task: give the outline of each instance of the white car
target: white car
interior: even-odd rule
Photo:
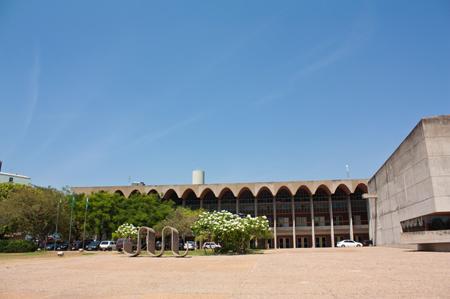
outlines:
[[[203,249],[220,249],[221,247],[221,245],[219,244],[214,243],[216,242],[205,242],[203,245]]]
[[[102,241],[99,246],[100,250],[106,251],[107,250],[116,250],[116,245],[115,241]]]
[[[184,249],[194,250],[197,249],[196,243],[193,241],[186,241],[184,245]]]
[[[343,240],[337,243],[337,247],[362,247],[363,245],[362,243],[351,240]]]

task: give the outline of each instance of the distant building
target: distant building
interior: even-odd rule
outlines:
[[[0,183],[13,183],[30,185],[31,183],[31,178],[23,175],[14,174],[10,173],[2,172],[2,161],[0,161]]]
[[[31,178],[27,176],[9,173],[4,172],[0,172],[0,183],[13,183],[29,185],[31,184]]]

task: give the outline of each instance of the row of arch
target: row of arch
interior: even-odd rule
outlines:
[[[317,197],[324,196],[362,194],[367,192],[367,186],[362,183],[358,184],[353,192],[344,184],[340,184],[336,189],[334,193],[325,185],[319,185],[314,193],[306,186],[300,186],[294,193],[286,186],[281,186],[274,195],[268,187],[264,186],[259,189],[255,196],[249,187],[242,187],[236,196],[229,187],[224,187],[217,196],[211,188],[205,188],[199,196],[198,196],[192,188],[186,188],[182,193],[180,197],[174,189],[168,189],[165,193],[161,194],[155,189],[150,189],[146,194],[159,194],[164,200],[173,199],[171,200],[180,199],[185,200],[194,197],[201,200],[208,199],[212,197],[219,199],[230,198],[230,197],[237,198],[245,198],[254,197],[258,198],[277,197],[281,198],[284,197],[303,197],[307,196],[309,198],[310,196]],[[128,197],[141,193],[138,189],[134,189],[130,193]],[[123,191],[118,188],[114,193],[125,196]]]

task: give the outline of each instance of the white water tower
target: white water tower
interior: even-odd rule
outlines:
[[[205,172],[202,170],[193,170],[192,175],[192,184],[195,185],[204,184],[205,176]]]

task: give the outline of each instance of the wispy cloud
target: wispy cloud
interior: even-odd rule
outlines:
[[[26,137],[28,133],[35,114],[36,108],[38,104],[39,94],[39,85],[41,69],[39,48],[36,46],[33,51],[33,58],[31,66],[29,72],[29,77],[27,89],[28,93],[28,98],[24,105],[24,113],[23,126],[20,130],[14,142],[6,153],[5,158],[7,159],[15,152],[19,145]]]

